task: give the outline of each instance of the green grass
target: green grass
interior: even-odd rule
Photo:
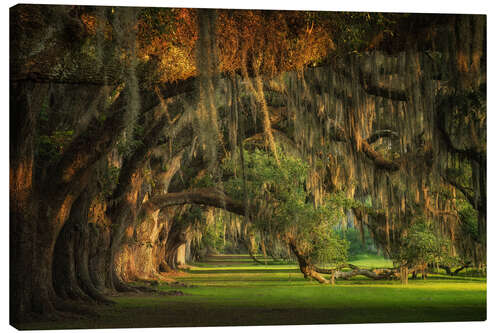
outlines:
[[[372,255],[366,254],[362,254],[364,255],[358,255],[354,260],[348,261],[352,264],[358,266],[362,268],[390,268],[394,267],[392,261],[381,256]]]
[[[297,267],[292,265],[261,266],[253,264],[247,264],[234,267],[196,267],[178,280],[195,287],[182,289],[186,296],[142,296],[114,297],[118,305],[97,307],[102,314],[98,319],[51,322],[40,322],[24,325],[20,328],[28,329],[136,327],[251,325],[353,323],[439,321],[474,321],[486,319],[486,282],[485,278],[449,277],[432,274],[428,280],[410,280],[409,286],[401,286],[398,281],[374,281],[361,277],[347,281],[338,281],[335,287],[304,280]],[[377,267],[384,262],[381,258],[359,258],[367,265],[367,260]],[[167,285],[161,285],[160,290],[172,290]]]

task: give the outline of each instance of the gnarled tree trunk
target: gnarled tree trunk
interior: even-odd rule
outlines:
[[[289,239],[289,245],[292,251],[298,259],[299,267],[301,271],[306,279],[313,279],[322,284],[330,282],[327,280],[314,269],[314,266],[307,257],[300,250],[297,246],[295,240]]]

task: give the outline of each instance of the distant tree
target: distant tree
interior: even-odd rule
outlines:
[[[349,227],[344,230],[337,231],[337,232],[341,238],[346,240],[349,244],[348,255],[349,259],[353,259],[357,256],[363,254],[377,254],[378,251],[372,237],[369,234],[367,230],[363,230],[363,234],[356,228]]]

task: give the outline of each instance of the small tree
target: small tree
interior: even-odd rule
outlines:
[[[407,278],[403,272],[404,268],[411,267],[415,268],[414,277],[416,276],[418,267],[421,270],[422,278],[426,277],[425,269],[428,263],[434,263],[438,264],[447,260],[449,251],[449,241],[438,235],[431,229],[431,222],[423,219],[419,219],[408,229],[406,237],[403,237],[398,251],[395,251],[394,258],[402,267],[402,274],[401,279],[403,283],[407,283]]]
[[[335,272],[347,263],[349,243],[346,239],[341,239],[338,234],[334,232],[332,228],[325,230],[324,225],[320,225],[320,228],[317,228],[314,240],[312,241],[310,253],[311,259],[314,264],[331,266],[331,284],[335,285]]]

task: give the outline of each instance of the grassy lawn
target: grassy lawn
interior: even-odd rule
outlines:
[[[98,307],[101,317],[94,319],[32,323],[21,328],[27,329],[137,327],[255,325],[397,322],[442,321],[469,321],[486,320],[486,280],[482,278],[431,276],[427,281],[411,280],[408,286],[401,286],[398,281],[373,281],[362,277],[348,281],[338,281],[335,287],[304,280],[297,267],[292,265],[261,265],[242,263],[238,266],[222,267],[210,267],[206,262],[204,267],[193,267],[186,275],[175,278],[194,287],[177,289],[184,292],[185,296],[127,296],[113,297],[118,305]],[[370,265],[377,267],[390,266],[383,258],[359,258],[358,266]],[[160,289],[165,291],[174,289],[161,284]]]
[[[381,256],[380,256],[364,254],[362,255],[358,255],[355,259],[350,261],[350,263],[355,265],[361,268],[390,268],[394,267],[392,261]]]

